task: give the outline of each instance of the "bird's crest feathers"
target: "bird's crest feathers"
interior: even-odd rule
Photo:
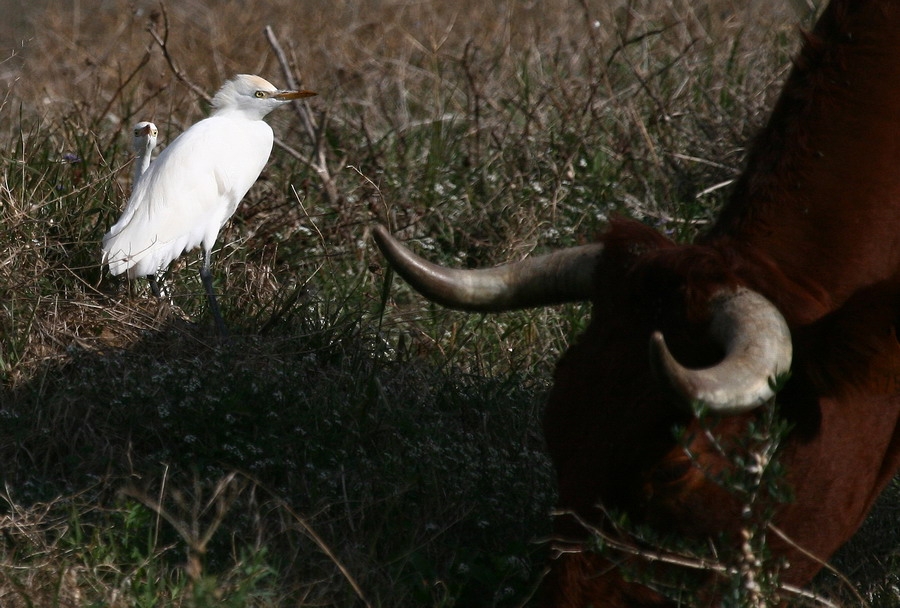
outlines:
[[[240,74],[226,82],[217,92],[211,102],[213,107],[217,110],[227,109],[241,105],[242,98],[248,99],[252,98],[255,92],[261,90],[270,93],[275,93],[278,89],[268,81],[256,75]]]

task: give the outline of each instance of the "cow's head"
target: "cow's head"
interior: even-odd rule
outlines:
[[[736,434],[751,411],[773,397],[772,380],[790,369],[792,354],[791,335],[779,309],[740,279],[741,269],[717,249],[703,246],[677,246],[654,230],[635,222],[615,221],[598,243],[564,250],[491,269],[457,270],[436,266],[411,253],[380,226],[374,228],[375,239],[392,266],[420,293],[444,306],[471,311],[496,311],[591,300],[594,312],[588,329],[560,360],[544,418],[545,437],[558,477],[560,507],[578,517],[560,517],[557,528],[561,536],[584,537],[584,520],[600,526],[609,512],[625,513],[634,520],[698,538],[737,533],[740,507],[709,475],[728,465],[720,452],[708,445],[707,436],[700,432],[690,441],[690,457],[672,429],[689,428],[695,423],[692,405],[699,402],[719,416],[722,435]],[[627,584],[595,559],[569,556],[553,567],[550,605],[575,606],[589,598],[604,598],[608,605],[655,605],[661,599],[641,587]]]

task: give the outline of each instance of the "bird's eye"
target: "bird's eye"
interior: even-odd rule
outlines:
[[[255,97],[261,99],[266,97],[267,96],[265,92],[261,90],[259,90],[255,92]]]

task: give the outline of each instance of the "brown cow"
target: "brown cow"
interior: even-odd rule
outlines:
[[[558,475],[560,507],[603,530],[608,513],[626,513],[633,521],[696,540],[739,537],[742,505],[708,474],[728,467],[727,457],[712,447],[687,402],[702,401],[715,413],[718,437],[739,437],[771,397],[770,379],[791,367],[791,375],[778,398],[780,412],[792,425],[779,454],[794,498],[778,507],[773,523],[785,537],[770,534],[771,549],[791,564],[780,573],[782,582],[796,587],[807,584],[833,552],[852,536],[899,465],[900,351],[896,329],[900,314],[900,64],[900,0],[833,0],[809,35],[771,117],[749,153],[746,168],[713,228],[691,245],[678,245],[646,226],[627,220],[613,221],[598,243],[492,269],[468,271],[442,269],[414,256],[379,226],[373,234],[395,269],[424,295],[445,305],[467,310],[490,311],[590,299],[594,310],[590,326],[559,362],[544,421],[546,441]],[[674,604],[642,584],[627,582],[619,565],[572,545],[553,560],[543,586],[542,605],[561,607],[669,606]],[[571,516],[557,520],[559,535],[584,539],[584,527]],[[671,430],[678,424],[689,429],[680,443]],[[710,574],[697,587],[712,588]]]

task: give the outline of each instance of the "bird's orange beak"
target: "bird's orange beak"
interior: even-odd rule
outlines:
[[[304,90],[298,91],[281,91],[272,96],[276,99],[281,100],[288,100],[304,98],[314,96],[318,94],[312,91]]]

